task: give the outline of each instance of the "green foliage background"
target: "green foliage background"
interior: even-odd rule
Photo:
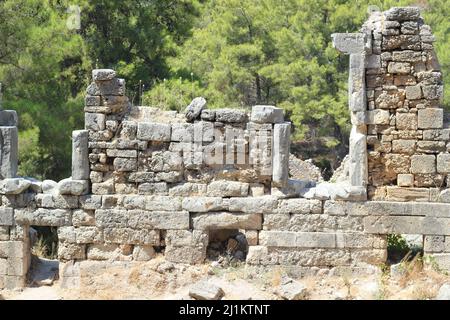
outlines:
[[[382,11],[394,6],[415,5],[422,7],[425,22],[431,25],[437,40],[435,47],[444,73],[445,91],[444,106],[450,111],[450,40],[450,8],[448,0],[376,0],[369,2],[358,0],[160,0],[127,0],[119,1],[97,0],[5,0],[0,3],[0,79],[4,87],[4,108],[18,110],[20,119],[20,174],[57,179],[70,175],[71,131],[83,127],[83,103],[84,89],[90,80],[90,72],[94,67],[113,68],[127,81],[127,94],[135,104],[141,103],[167,109],[182,110],[193,97],[203,95],[207,100],[210,108],[227,107],[248,108],[256,104],[273,104],[285,109],[295,128],[293,138],[300,147],[295,150],[305,156],[312,156],[321,165],[335,167],[338,158],[346,154],[349,129],[349,116],[347,110],[347,76],[348,58],[339,54],[331,46],[331,32],[356,32],[367,17],[369,5],[377,6]],[[81,10],[81,30],[69,30],[66,25],[68,5],[78,5]],[[144,86],[145,93],[143,97],[138,96],[140,80]]]

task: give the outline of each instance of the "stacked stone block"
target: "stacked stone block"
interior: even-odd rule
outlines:
[[[383,13],[373,13],[362,29],[372,41],[372,54],[367,57],[366,80],[369,113],[374,114],[373,119],[368,126],[369,170],[370,195],[373,199],[403,201],[433,201],[426,193],[430,194],[431,187],[441,189],[448,187],[449,165],[449,139],[450,129],[444,126],[442,109],[443,89],[442,75],[433,47],[434,38],[429,27],[420,16],[419,8],[410,7],[406,8],[394,8]]]

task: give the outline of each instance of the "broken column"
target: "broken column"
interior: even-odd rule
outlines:
[[[273,186],[278,187],[283,187],[287,186],[288,179],[289,175],[289,166],[290,144],[290,131],[291,123],[287,122],[286,123],[276,124],[274,125],[273,142]]]
[[[366,90],[365,85],[365,76],[366,54],[369,50],[366,41],[366,36],[361,33],[341,33],[339,34],[333,34],[333,44],[336,49],[341,52],[350,55],[350,64],[348,90],[349,94],[349,109],[351,113],[351,118],[352,128],[350,136],[350,168],[349,172],[351,185],[357,187],[366,187],[368,179],[367,150],[366,140],[367,128],[366,124],[367,118]]]
[[[18,131],[17,127],[18,123],[18,119],[16,111],[12,110],[2,110],[2,89],[0,83],[0,179],[12,178],[16,176],[18,167]]]

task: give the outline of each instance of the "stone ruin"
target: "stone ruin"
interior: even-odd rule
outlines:
[[[85,102],[85,130],[73,131],[72,176],[57,183],[17,177],[18,119],[14,111],[0,110],[0,195],[0,288],[24,287],[30,264],[30,228],[34,226],[57,227],[60,276],[68,284],[75,284],[82,260],[127,261],[147,261],[161,251],[170,262],[195,264],[204,262],[211,239],[217,232],[238,231],[248,245],[245,258],[247,264],[265,266],[280,265],[298,273],[315,272],[369,272],[387,260],[387,234],[420,234],[424,236],[424,253],[433,258],[441,268],[450,270],[450,129],[444,126],[442,103],[443,90],[442,76],[433,48],[434,38],[428,25],[424,24],[418,8],[408,7],[373,13],[359,33],[333,34],[333,44],[337,50],[350,55],[349,100],[352,128],[350,137],[349,172],[347,181],[336,183],[289,179],[290,122],[285,122],[282,109],[270,106],[253,106],[251,113],[229,109],[208,110],[203,99],[195,99],[185,115],[146,107],[132,107],[125,95],[125,81],[117,78],[114,70],[93,70],[93,83],[88,87]]]

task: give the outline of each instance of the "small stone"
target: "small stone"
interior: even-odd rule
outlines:
[[[247,120],[247,114],[244,112],[240,110],[232,109],[220,109],[216,110],[216,121],[220,122],[231,123],[239,123],[246,122]]]
[[[185,111],[185,116],[188,122],[192,122],[199,117],[199,116],[206,105],[206,101],[205,98],[201,97],[197,97],[192,100],[192,101],[187,107]]]
[[[261,105],[257,105],[252,107],[251,117],[251,121],[258,123],[280,123],[284,121],[284,118],[283,109],[272,106]]]
[[[189,290],[189,296],[190,296],[195,299],[200,300],[220,300],[224,295],[224,291],[219,287],[213,284],[209,283],[205,281],[200,281],[193,285]]]
[[[450,283],[444,283],[440,288],[436,297],[436,300],[450,300]]]
[[[307,290],[305,286],[297,281],[294,280],[290,278],[284,277],[286,278],[283,278],[280,286],[278,290],[278,293],[283,299],[288,300],[302,300],[306,298],[307,294]]]
[[[88,193],[89,185],[88,180],[73,180],[69,178],[68,179],[64,179],[59,182],[57,188],[59,194],[66,195],[82,195]]]

